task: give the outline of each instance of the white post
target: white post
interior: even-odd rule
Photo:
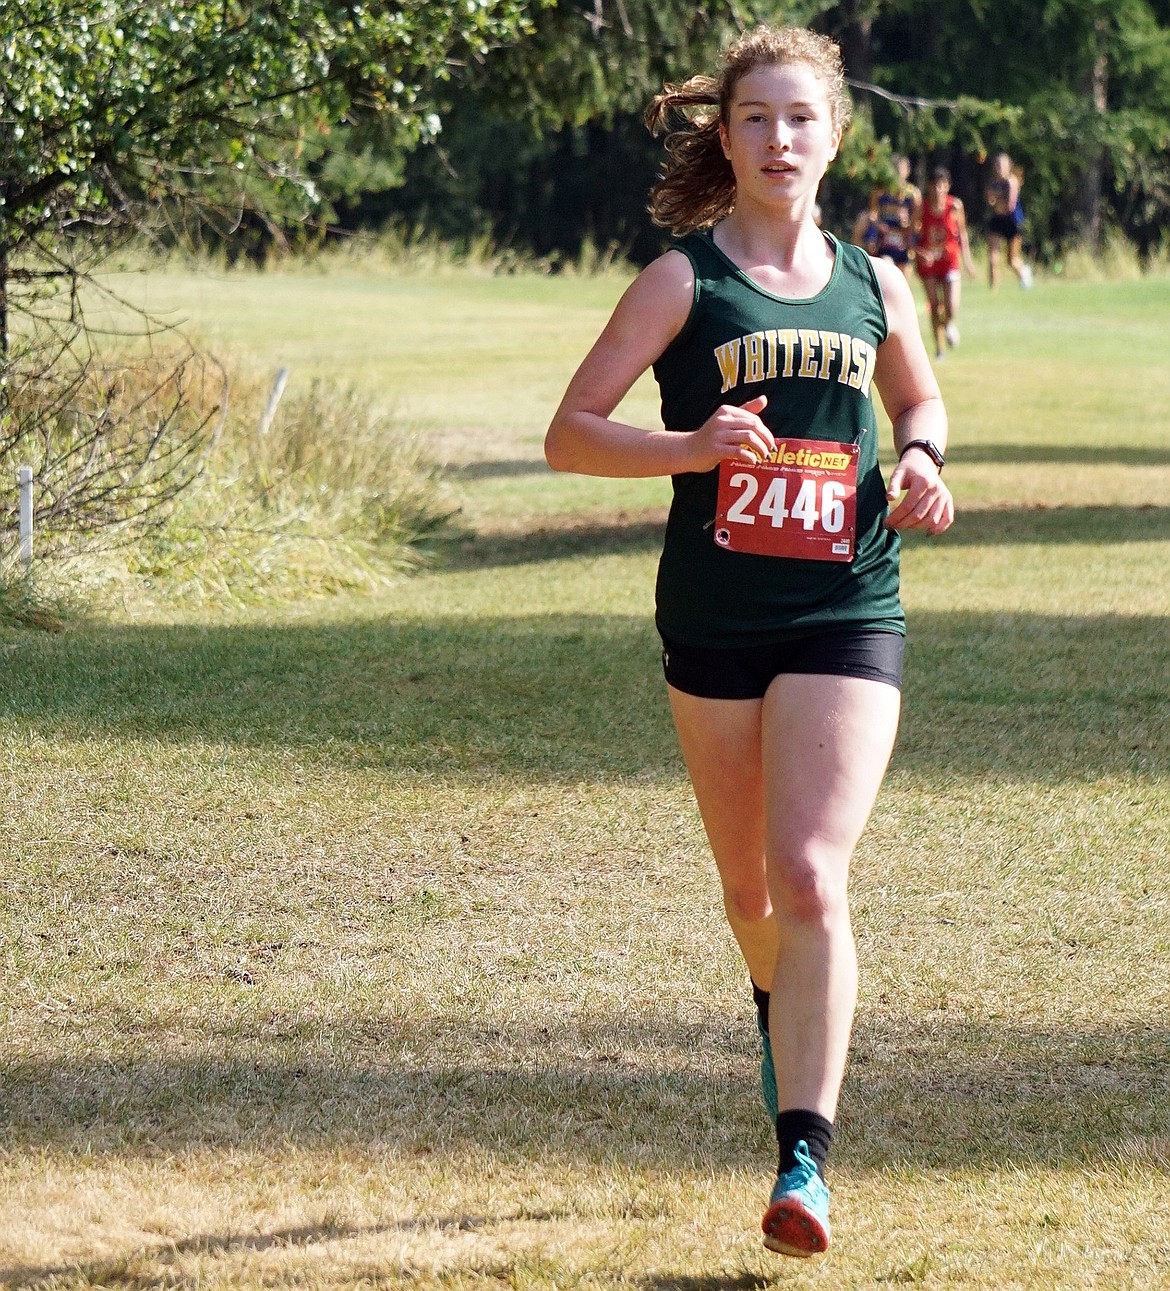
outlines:
[[[270,428],[286,385],[289,374],[288,368],[281,368],[278,372],[276,379],[258,428],[258,432],[260,436],[266,435]]]
[[[17,472],[19,491],[19,557],[25,565],[30,564],[32,559],[33,506],[32,484],[34,472],[30,466],[20,466]]]

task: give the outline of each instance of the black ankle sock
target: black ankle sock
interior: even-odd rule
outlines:
[[[827,1158],[834,1131],[833,1123],[813,1111],[805,1109],[789,1109],[780,1112],[776,1120],[776,1130],[779,1149],[779,1173],[787,1172],[796,1164],[795,1149],[797,1142],[804,1140],[823,1180]]]
[[[769,1030],[768,1014],[770,997],[770,993],[761,989],[752,981],[753,996],[761,1026],[766,1034]]]

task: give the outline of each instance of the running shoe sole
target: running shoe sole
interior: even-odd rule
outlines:
[[[829,1246],[829,1234],[820,1220],[796,1197],[783,1197],[771,1205],[763,1218],[764,1246],[771,1251],[793,1257],[808,1257],[826,1252]]]

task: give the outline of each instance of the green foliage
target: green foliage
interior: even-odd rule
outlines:
[[[5,74],[0,85],[0,259],[18,283],[61,271],[64,251],[59,239],[63,230],[133,219],[169,200],[197,196],[219,205],[249,202],[302,214],[312,209],[317,194],[296,167],[296,144],[306,130],[352,118],[377,117],[392,123],[398,141],[417,139],[438,128],[432,103],[455,61],[482,57],[489,47],[513,36],[527,24],[523,0],[482,0],[461,4],[340,5],[322,0],[282,0],[282,4],[224,0],[175,6],[158,3],[119,4],[111,0],[29,0],[2,10],[0,39]]]
[[[662,246],[641,211],[662,154],[640,138],[637,122],[660,85],[712,67],[726,38],[757,20],[810,23],[841,41],[853,79],[858,112],[853,136],[828,176],[821,198],[830,224],[845,228],[894,149],[912,154],[922,170],[935,160],[948,164],[978,230],[983,204],[984,162],[992,152],[1006,148],[1024,169],[1029,242],[1050,259],[1082,237],[1091,208],[1153,255],[1170,213],[1170,9],[1165,0],[1060,0],[1024,7],[1012,0],[862,0],[699,7],[639,0],[566,0],[532,14],[533,32],[518,44],[491,52],[441,110],[443,131],[405,162],[403,188],[338,208],[346,226],[396,215],[422,221],[448,236],[468,219],[497,240],[515,239],[545,255],[558,247],[571,253],[583,238],[617,243],[642,262]],[[1090,80],[1101,58],[1107,93],[1104,110],[1094,103]]]
[[[906,0],[882,7],[875,21],[874,42],[883,54],[874,79],[896,93],[941,100],[934,106],[876,104],[875,123],[905,151],[944,154],[949,161],[982,163],[994,150],[1008,150],[1026,173],[1024,199],[1029,218],[1029,236],[1040,250],[1051,253],[1083,235],[1090,207],[1099,202],[1101,215],[1117,224],[1148,253],[1154,249],[1170,208],[1170,9],[1164,0],[1049,0],[1044,4],[1022,7],[1011,0],[985,0],[974,6],[955,0]],[[1084,189],[1093,165],[1101,166],[1100,188]],[[981,175],[972,171],[969,196],[981,197]],[[1105,103],[1094,102],[1095,75]]]
[[[328,223],[350,229],[405,217],[450,236],[470,230],[549,255],[614,244],[644,260],[662,245],[641,210],[660,155],[640,137],[636,120],[660,85],[712,67],[726,39],[757,21],[809,23],[842,41],[850,73],[889,97],[858,89],[859,130],[827,184],[825,206],[844,220],[891,147],[952,166],[958,190],[978,215],[985,157],[1004,147],[1023,165],[1030,241],[1051,255],[1081,236],[1094,210],[1153,254],[1170,215],[1170,7],[1165,0],[1050,0],[1022,7],[1014,0],[745,0],[735,5],[691,5],[678,0],[512,0],[363,6],[296,0],[292,3],[115,4],[110,0],[31,0],[0,15],[0,49],[7,60],[0,90],[0,277],[7,254],[18,306],[53,276],[72,269],[75,246],[60,233],[162,216],[164,240],[205,235],[261,260],[268,247],[321,236]],[[1105,105],[1093,101],[1093,75],[1104,85]]]
[[[649,97],[670,80],[681,80],[713,63],[721,47],[741,30],[759,21],[781,22],[806,20],[810,6],[791,0],[750,0],[733,6],[696,5],[685,0],[560,0],[553,6],[531,6],[532,33],[521,42],[493,53],[471,78],[471,85],[488,88],[493,105],[504,114],[545,125],[580,124],[612,120],[616,113],[642,113]]]
[[[416,150],[405,160],[403,188],[378,198],[369,197],[346,213],[356,223],[376,225],[387,217],[426,229],[453,244],[478,234],[549,260],[576,260],[587,245],[617,248],[621,254],[642,263],[662,251],[666,236],[651,227],[645,211],[647,193],[662,158],[661,143],[650,136],[638,114],[616,113],[610,121],[537,130],[529,123],[507,119],[480,92],[455,105],[446,120],[442,143]]]

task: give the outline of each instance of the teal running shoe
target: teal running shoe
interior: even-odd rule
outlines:
[[[774,1127],[778,1113],[778,1097],[774,1062],[769,1033],[764,1028],[757,1013],[757,1025],[762,1047],[762,1055],[760,1067],[761,1087],[764,1104],[768,1114],[770,1126]]]
[[[806,1257],[827,1251],[830,1239],[829,1212],[830,1193],[808,1151],[807,1143],[801,1139],[795,1146],[796,1165],[790,1170],[779,1175],[772,1192],[770,1204],[763,1218],[764,1246],[770,1250],[790,1256]]]

